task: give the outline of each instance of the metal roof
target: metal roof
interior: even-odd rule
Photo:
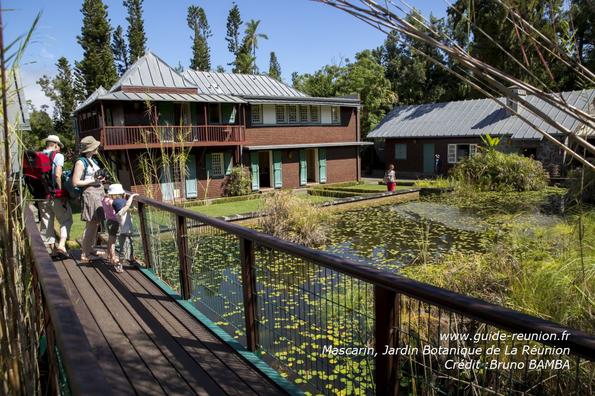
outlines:
[[[224,94],[242,96],[291,97],[307,97],[309,96],[275,79],[265,75],[256,75],[199,71],[188,69],[183,74],[186,78],[198,87],[199,92],[213,94]]]
[[[395,107],[367,137],[372,138],[398,137],[403,138],[479,136],[487,134],[494,135],[511,135],[512,139],[542,139],[541,134],[517,116],[511,114],[497,102],[491,99],[478,99],[461,101]],[[569,130],[576,131],[582,126],[580,122],[540,99],[534,95],[527,95],[526,100]],[[560,94],[567,103],[584,111],[594,113],[595,89],[564,92]],[[526,109],[521,108],[521,115],[549,134],[560,134],[560,132]],[[583,131],[583,133],[592,133],[592,131]],[[503,96],[500,101],[506,101]]]
[[[86,107],[95,101],[101,96],[106,94],[108,92],[101,86],[98,88],[83,102],[74,110],[75,112]]]
[[[174,88],[196,88],[195,86],[172,68],[163,60],[148,50],[144,55],[135,62],[120,78],[110,89],[109,92],[113,92],[119,90],[123,86],[161,87]]]
[[[319,143],[295,144],[266,145],[254,146],[246,146],[245,148],[249,150],[284,149],[311,148],[324,147],[334,147],[357,146],[364,146],[373,145],[373,142],[362,142],[350,141],[348,142]]]
[[[189,94],[159,93],[136,93],[117,91],[116,92],[108,93],[99,97],[99,99],[104,100],[138,101],[152,101],[189,102],[225,103],[245,103],[245,101],[240,98],[228,95]]]
[[[341,97],[333,97],[329,98],[317,97],[297,98],[293,97],[276,97],[272,98],[256,97],[243,97],[251,104],[294,104],[317,105],[332,105],[358,107],[361,102],[357,99],[353,99]]]

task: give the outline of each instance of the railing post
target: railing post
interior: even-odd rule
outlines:
[[[374,285],[375,315],[375,342],[377,354],[375,360],[375,371],[374,376],[377,396],[393,396],[398,394],[398,385],[399,385],[397,373],[398,367],[398,359],[396,355],[390,354],[382,355],[387,345],[390,349],[398,347],[398,334],[400,315],[399,296],[396,292]]]
[[[254,245],[252,241],[244,238],[239,238],[240,246],[240,257],[242,280],[243,297],[245,314],[246,329],[247,349],[252,352],[256,351],[258,344],[258,332],[256,320],[257,312],[256,278],[254,268]]]
[[[144,256],[144,260],[145,264],[148,268],[154,268],[153,263],[152,257],[151,253],[150,242],[147,231],[147,227],[146,214],[145,204],[141,202],[137,202],[138,213],[139,217],[140,225],[139,224],[142,244]]]
[[[176,215],[177,223],[176,233],[180,266],[180,291],[183,299],[187,300],[191,298],[190,266],[188,259],[187,239],[186,232],[186,220],[184,216]]]

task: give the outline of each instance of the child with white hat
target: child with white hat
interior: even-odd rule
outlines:
[[[107,222],[108,238],[107,250],[108,254],[108,259],[114,266],[115,271],[119,273],[123,272],[123,268],[115,250],[115,242],[121,227],[123,232],[130,235],[131,221],[128,211],[134,199],[138,194],[133,194],[129,195],[128,199],[124,199],[125,192],[121,184],[111,184],[108,188],[107,194],[102,200],[102,205]]]

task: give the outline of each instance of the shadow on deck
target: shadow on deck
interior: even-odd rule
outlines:
[[[128,267],[123,274],[116,274],[104,263],[99,261],[88,264],[80,264],[77,259],[81,256],[75,251],[70,259],[55,261],[55,267],[65,287],[100,366],[115,394],[144,394],[148,395],[167,394],[252,395],[273,395],[286,394],[283,390],[244,359],[232,348],[217,337],[135,267]]]

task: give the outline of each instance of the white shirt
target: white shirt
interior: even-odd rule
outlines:
[[[78,160],[82,162],[83,167],[83,171],[82,175],[81,180],[85,181],[90,180],[94,180],[95,178],[95,174],[100,168],[92,158],[87,158],[85,157],[87,161],[87,168],[85,173],[85,164],[82,160]]]

